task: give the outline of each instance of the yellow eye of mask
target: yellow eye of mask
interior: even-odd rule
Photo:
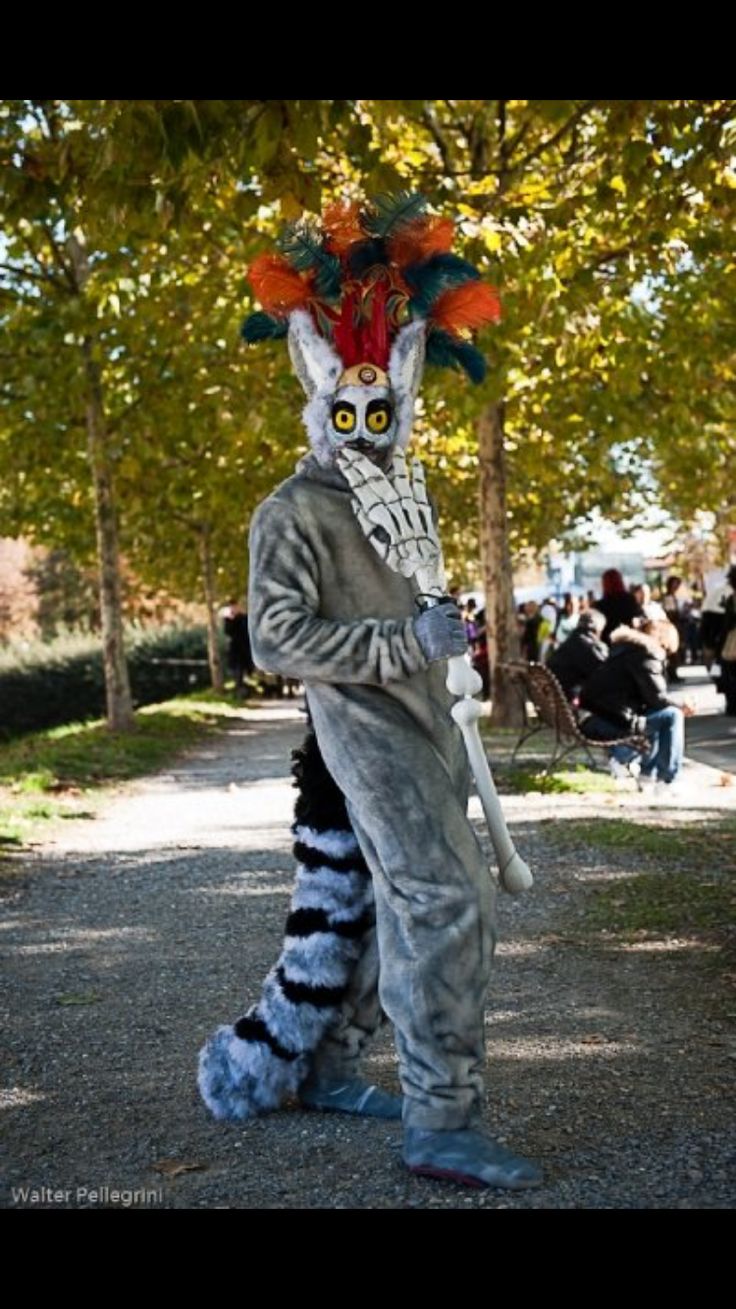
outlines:
[[[354,429],[356,421],[355,411],[352,406],[342,405],[335,406],[332,416],[333,425],[336,430],[341,433],[349,433]]]
[[[385,432],[388,427],[390,419],[388,408],[380,408],[372,412],[368,412],[366,419],[368,429],[373,433],[379,434]]]

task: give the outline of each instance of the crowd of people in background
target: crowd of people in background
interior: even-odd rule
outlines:
[[[476,601],[471,596],[461,608],[472,665],[482,680],[482,694],[484,699],[488,699],[490,695],[490,679],[485,608],[478,610]]]
[[[598,598],[593,591],[577,596],[566,592],[560,602],[550,597],[542,603],[532,600],[519,605],[517,612],[522,656],[531,662],[546,662],[551,650],[561,645],[577,627],[581,617],[593,610],[604,615],[606,621],[601,634],[602,640],[609,646],[613,632],[620,626],[640,625],[644,619],[668,620],[676,629],[679,637],[677,649],[667,656],[667,679],[670,684],[682,681],[681,670],[687,664],[720,665],[722,648],[729,628],[728,601],[736,589],[736,565],[724,581],[703,595],[694,588],[686,588],[681,577],[673,575],[668,578],[660,594],[656,596],[648,583],[637,583],[627,587],[620,572],[615,569],[608,570],[602,575],[601,594]],[[719,681],[727,681],[722,671],[716,675]]]
[[[544,664],[554,673],[577,716],[583,732],[595,741],[616,741],[636,735],[649,742],[645,752],[623,744],[611,745],[610,768],[615,777],[636,776],[640,788],[671,794],[680,783],[684,749],[684,718],[694,711],[689,701],[678,705],[668,697],[668,688],[681,681],[684,664],[705,663],[725,697],[727,714],[736,715],[736,565],[721,586],[703,596],[684,586],[682,577],[671,575],[657,596],[647,582],[627,586],[621,573],[612,568],[602,574],[600,595],[564,593],[563,599],[529,600],[518,606],[517,617],[522,657],[531,662]],[[484,696],[490,695],[485,612],[472,597],[461,607],[472,659],[484,679]]]
[[[682,758],[682,710],[668,699],[667,687],[681,680],[683,664],[703,663],[711,672],[725,697],[725,713],[736,717],[736,565],[723,582],[700,597],[676,575],[669,577],[659,597],[646,582],[627,587],[619,570],[610,569],[602,574],[600,596],[565,593],[561,600],[528,601],[518,606],[517,615],[522,656],[529,662],[544,663],[552,670],[579,716],[584,731],[594,739],[607,740],[640,731],[649,736],[653,746],[641,764],[640,785],[650,776],[669,786],[677,778]],[[254,689],[267,694],[296,694],[296,683],[265,677],[261,686],[251,655],[246,611],[235,599],[220,612],[228,642],[228,662],[238,697]],[[462,613],[472,664],[482,678],[484,699],[491,696],[486,613],[472,596],[463,603],[458,588],[452,593]],[[611,768],[619,776],[628,771],[636,772],[638,761],[633,750],[615,745],[611,750]]]

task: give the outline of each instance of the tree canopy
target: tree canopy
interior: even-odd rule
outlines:
[[[248,262],[271,243],[281,220],[320,210],[325,200],[406,189],[422,191],[437,209],[458,218],[462,251],[502,293],[503,321],[482,334],[490,375],[481,387],[428,368],[416,429],[417,447],[430,466],[452,570],[474,572],[485,516],[501,517],[508,557],[528,546],[537,550],[597,509],[622,520],[647,497],[687,523],[698,510],[711,509],[725,526],[733,512],[735,363],[734,101],[5,101],[0,104],[0,532],[63,547],[82,563],[96,556],[114,609],[113,572],[124,558],[146,580],[186,599],[243,591],[246,576],[245,537],[252,508],[291,468],[306,444],[299,420],[301,398],[282,342],[245,347],[238,326],[252,306],[244,277]],[[478,474],[489,454],[482,433],[493,430],[506,493],[501,502],[476,509]],[[488,586],[499,586],[493,564],[484,571]]]

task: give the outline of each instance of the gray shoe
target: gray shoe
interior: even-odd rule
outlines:
[[[356,1115],[395,1120],[401,1119],[403,1103],[402,1097],[384,1091],[373,1085],[369,1085],[357,1079],[349,1080],[306,1083],[298,1091],[300,1104],[305,1108],[331,1112],[341,1112]]]
[[[541,1171],[531,1162],[513,1154],[491,1138],[478,1131],[469,1129],[442,1131],[427,1130],[409,1127],[405,1131],[403,1157],[411,1173],[449,1180],[473,1187],[496,1187],[516,1190],[540,1186],[543,1180]]]

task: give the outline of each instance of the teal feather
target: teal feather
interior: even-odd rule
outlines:
[[[481,384],[487,375],[487,360],[479,349],[470,342],[460,341],[455,343],[455,353],[459,366],[474,384]]]
[[[422,194],[405,191],[393,195],[385,194],[375,197],[371,210],[363,217],[363,225],[366,232],[377,239],[387,239],[407,223],[419,218],[427,208],[427,200]]]
[[[315,272],[314,286],[318,295],[327,300],[335,300],[339,298],[341,290],[341,267],[339,258],[329,253],[323,246],[320,231],[315,223],[302,219],[295,223],[286,225],[279,237],[277,243],[278,247],[294,268],[299,271],[311,270]]]
[[[464,371],[473,383],[478,384],[484,380],[487,372],[487,363],[482,353],[471,343],[454,338],[448,333],[439,329],[431,329],[427,335],[426,348],[426,363],[441,367],[448,367]]]
[[[257,311],[249,316],[241,326],[240,333],[244,340],[250,344],[257,343],[266,339],[277,339],[286,337],[288,330],[288,322],[284,319],[279,319],[262,311]]]
[[[412,293],[410,301],[411,308],[414,313],[425,316],[429,313],[432,305],[445,291],[464,284],[471,280],[480,280],[480,273],[469,262],[456,255],[449,253],[439,253],[424,261],[410,265],[402,270],[402,275]]]

